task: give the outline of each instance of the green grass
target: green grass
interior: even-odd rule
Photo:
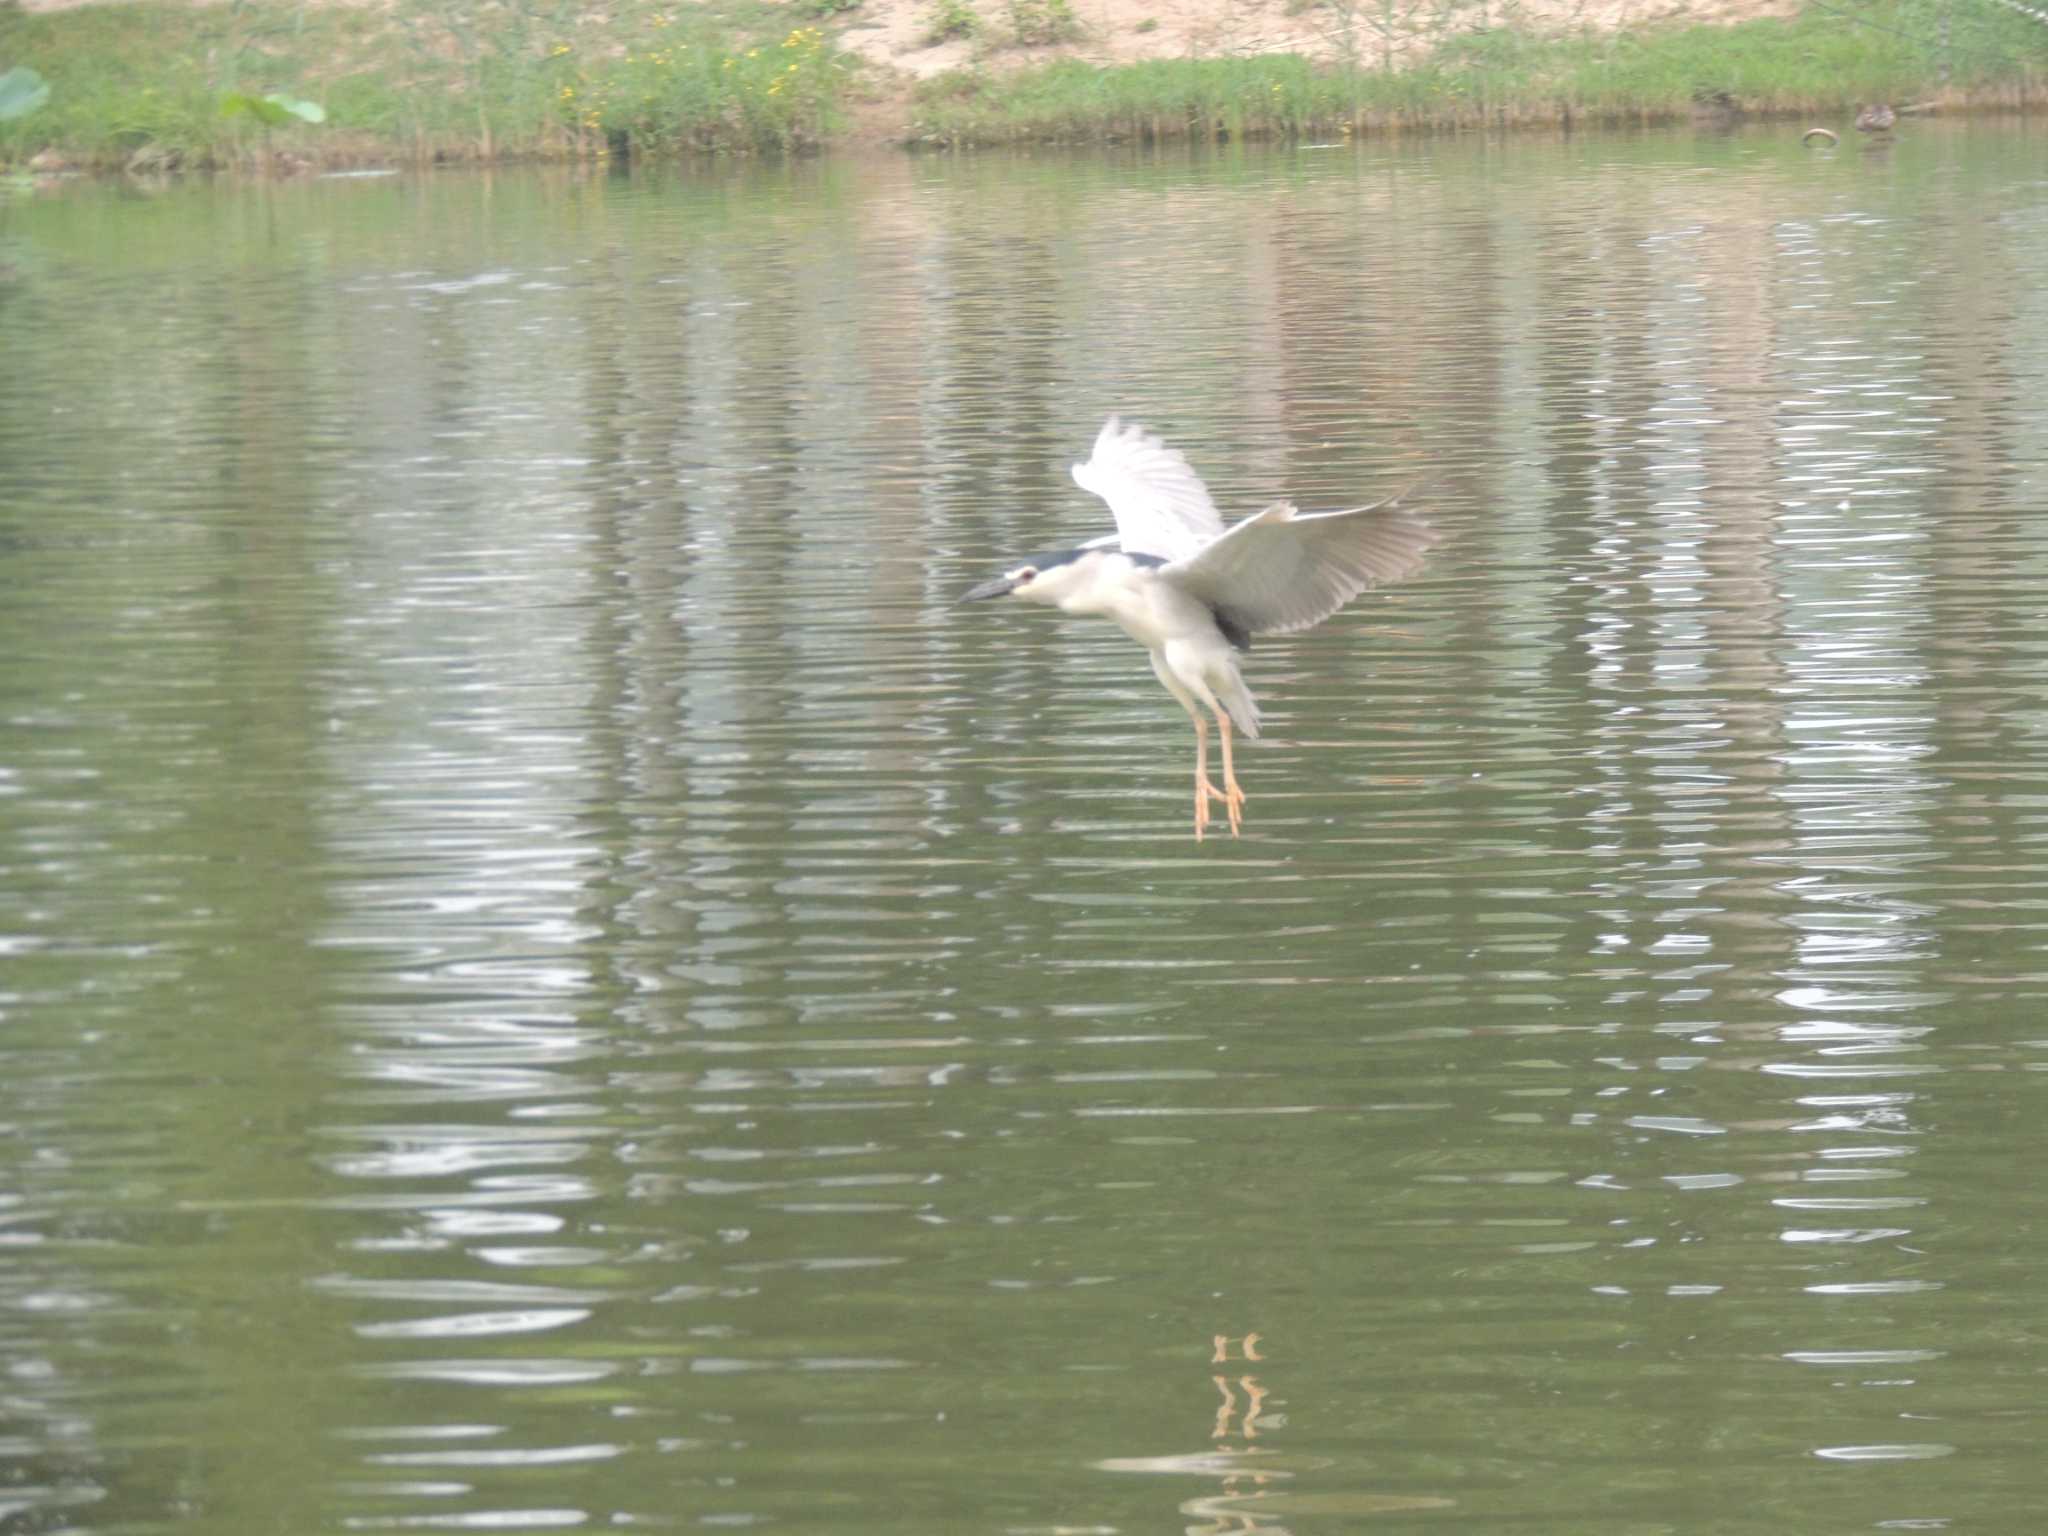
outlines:
[[[600,11],[575,0],[395,0],[389,5],[310,4],[305,0],[232,0],[224,5],[105,4],[31,16],[0,0],[0,70],[25,64],[50,83],[47,105],[0,125],[0,165],[25,163],[46,148],[87,167],[275,166],[803,148],[830,140],[856,83],[853,64],[816,20],[854,1],[620,0]],[[912,139],[934,143],[1297,136],[1377,129],[1572,122],[1645,122],[1684,117],[1699,102],[1728,101],[1753,114],[1841,114],[1868,100],[1966,105],[2040,102],[2048,79],[2048,24],[1991,0],[1833,0],[1792,20],[1551,37],[1508,25],[1461,32],[1478,0],[1306,0],[1318,24],[1338,39],[1343,62],[1318,64],[1294,55],[1173,59],[1105,69],[1066,59],[1001,73],[982,64],[922,84],[911,102]],[[221,114],[224,97],[274,92],[320,103],[328,121],[273,129]],[[1015,29],[1071,36],[1071,0],[1005,0]],[[930,15],[979,17],[969,0],[931,0]],[[1488,20],[1514,20],[1516,0],[1486,0]],[[1404,36],[1421,44],[1402,54],[1389,40]]]
[[[0,126],[0,162],[24,162],[47,147],[82,165],[220,166],[311,162],[481,160],[676,151],[793,148],[820,143],[834,124],[852,69],[820,29],[782,7],[741,0],[726,6],[622,0],[597,19],[572,0],[403,0],[388,8],[246,0],[211,6],[113,4],[31,16],[0,0],[0,69],[17,62],[36,68],[52,87],[43,109]],[[220,113],[225,94],[283,91],[324,105],[327,122],[271,131]]]
[[[1319,65],[1293,55],[1161,60],[1101,71],[1066,60],[1008,74],[969,69],[934,78],[919,89],[912,116],[916,138],[939,143],[1302,136],[1369,129],[1428,129],[1575,122],[1617,124],[1682,119],[1703,102],[1725,101],[1756,115],[1841,113],[1866,100],[2005,106],[2040,100],[2048,86],[2048,26],[1985,0],[1955,0],[1946,54],[1938,43],[1942,0],[1885,0],[1858,8],[1859,25],[1836,10],[1811,10],[1797,18],[1600,35],[1546,36],[1504,28],[1445,36],[1420,62],[1390,70],[1343,63]],[[1363,42],[1353,58],[1373,56]]]
[[[1036,47],[1080,40],[1084,31],[1069,0],[1007,0],[1011,37],[1018,46]]]
[[[936,45],[955,38],[972,38],[982,31],[984,22],[970,0],[932,0],[926,13],[923,36],[928,45]]]

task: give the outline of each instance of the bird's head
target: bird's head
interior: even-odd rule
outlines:
[[[962,603],[1009,596],[1046,604],[1056,604],[1088,579],[1089,558],[1100,552],[1086,547],[1038,555],[971,589],[958,600]]]

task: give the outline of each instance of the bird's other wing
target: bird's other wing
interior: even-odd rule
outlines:
[[[1071,468],[1075,483],[1108,503],[1125,553],[1153,555],[1169,561],[1191,556],[1223,534],[1223,522],[1202,482],[1183,455],[1137,424],[1125,424],[1112,415],[1097,436],[1090,459]]]
[[[1228,632],[1233,628],[1245,635],[1298,631],[1316,625],[1362,591],[1413,575],[1439,537],[1424,523],[1398,507],[1399,495],[1368,507],[1303,515],[1289,502],[1279,502],[1242,521],[1192,555],[1163,566],[1157,575],[1211,606]]]

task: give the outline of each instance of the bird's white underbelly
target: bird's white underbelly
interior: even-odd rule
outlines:
[[[1152,652],[1163,682],[1215,708],[1217,698],[1244,692],[1235,653],[1204,604],[1164,582],[1142,582],[1128,612],[1112,615],[1126,632]]]
[[[1154,651],[1172,644],[1196,643],[1217,635],[1215,621],[1205,606],[1177,588],[1156,580],[1143,580],[1122,591],[1108,614],[1132,639]]]
[[[1234,654],[1206,605],[1177,587],[1143,571],[1118,552],[1099,561],[1086,581],[1072,586],[1058,602],[1068,612],[1100,614],[1113,620],[1124,632],[1154,654],[1158,664],[1198,697],[1240,686]]]

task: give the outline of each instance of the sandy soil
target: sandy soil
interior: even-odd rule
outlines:
[[[927,44],[935,0],[862,0],[832,21],[844,46],[875,63],[920,78],[977,61],[990,68],[1012,67],[1064,56],[1103,64],[1186,56],[1221,56],[1289,52],[1375,64],[1398,63],[1457,33],[1507,25],[1539,30],[1604,32],[1676,22],[1714,23],[1793,13],[1799,0],[1066,0],[1083,33],[1075,42],[1046,47],[1015,46],[1012,4],[1045,6],[1049,0],[966,0],[985,23],[978,39]],[[27,11],[61,10],[90,0],[22,0]],[[790,0],[793,19],[812,20],[816,5]],[[374,0],[335,0],[339,3],[378,3]]]
[[[876,62],[920,78],[979,60],[992,69],[1065,55],[1103,64],[1158,58],[1296,52],[1318,57],[1351,57],[1369,65],[1402,62],[1456,33],[1509,25],[1535,30],[1604,32],[1672,23],[1720,23],[1795,12],[1798,0],[1068,0],[1084,32],[1077,42],[1039,49],[1003,45],[1011,26],[1011,0],[972,0],[986,24],[980,40],[926,44],[934,0],[867,0],[842,18],[842,45]]]

